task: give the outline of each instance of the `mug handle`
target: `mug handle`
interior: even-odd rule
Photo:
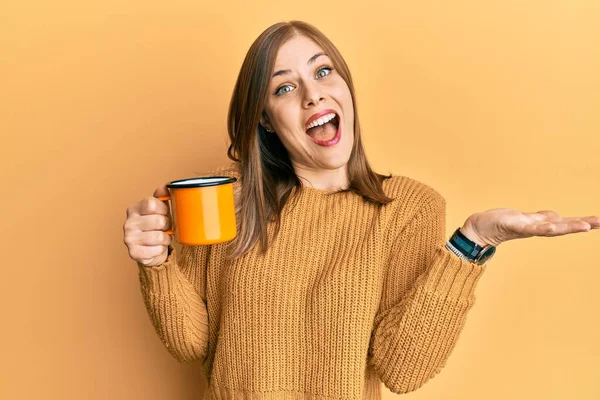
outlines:
[[[163,201],[167,201],[171,199],[171,196],[169,195],[165,196],[159,196],[156,198]],[[175,234],[173,230],[166,230],[168,231],[164,231],[164,233],[171,235]]]

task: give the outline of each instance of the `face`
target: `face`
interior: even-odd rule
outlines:
[[[323,49],[310,39],[304,36],[297,36],[284,43],[278,51],[272,78],[270,83],[267,103],[261,121],[262,125],[276,133],[289,153],[293,165],[296,170],[316,171],[325,169],[330,170],[340,169],[346,165],[351,153],[354,137],[354,115],[351,93],[346,83],[333,67],[332,60],[326,55],[314,56],[320,53],[325,53]],[[311,136],[307,132],[307,122],[325,110],[333,110],[337,116],[332,122],[310,130]],[[339,139],[334,145],[335,137],[337,132]]]

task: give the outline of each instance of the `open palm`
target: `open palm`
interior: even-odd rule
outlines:
[[[505,241],[536,236],[556,236],[587,231],[600,228],[600,216],[576,217],[562,217],[556,212],[547,210],[529,213],[507,208],[496,208],[472,215],[470,221],[474,231],[482,242],[497,245]]]

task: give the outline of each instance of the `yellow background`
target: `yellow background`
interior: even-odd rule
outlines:
[[[151,195],[158,185],[226,163],[226,111],[236,76],[249,45],[267,26],[282,20],[300,19],[316,25],[340,48],[353,74],[368,156],[378,172],[404,174],[434,186],[448,200],[447,235],[473,213],[501,206],[530,211],[550,209],[566,216],[600,215],[600,1],[527,1],[311,2],[96,1],[13,1],[3,4],[0,16],[2,225],[1,332],[0,398],[7,399],[198,399],[205,386],[199,363],[181,366],[169,355],[153,330],[142,302],[135,263],[129,258],[121,232],[127,206]],[[600,352],[598,312],[600,293],[599,230],[560,237],[517,240],[500,245],[476,291],[477,301],[444,371],[407,397],[417,399],[600,399]],[[396,398],[385,389],[384,399]]]

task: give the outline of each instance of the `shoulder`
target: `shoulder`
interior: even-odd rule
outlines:
[[[242,180],[241,167],[240,162],[230,161],[221,164],[211,169],[205,171],[201,176],[222,176],[233,177],[237,180],[233,184],[234,195],[237,200],[240,197]]]
[[[219,166],[215,167],[207,172],[207,174],[214,175],[222,175],[231,176],[235,177],[239,179],[241,178],[241,174],[240,163],[231,161],[219,165]]]
[[[197,176],[223,176],[232,177],[236,178],[236,182],[234,182],[234,188],[240,186],[241,182],[241,172],[240,163],[231,161],[230,162],[226,162],[210,168],[202,170],[202,172],[199,172]]]
[[[445,213],[446,202],[444,197],[440,192],[430,185],[407,176],[392,174],[392,177],[383,181],[382,186],[385,193],[394,200],[386,206],[389,212],[394,215],[397,220],[399,218],[407,221],[419,213],[425,212],[440,213]]]

